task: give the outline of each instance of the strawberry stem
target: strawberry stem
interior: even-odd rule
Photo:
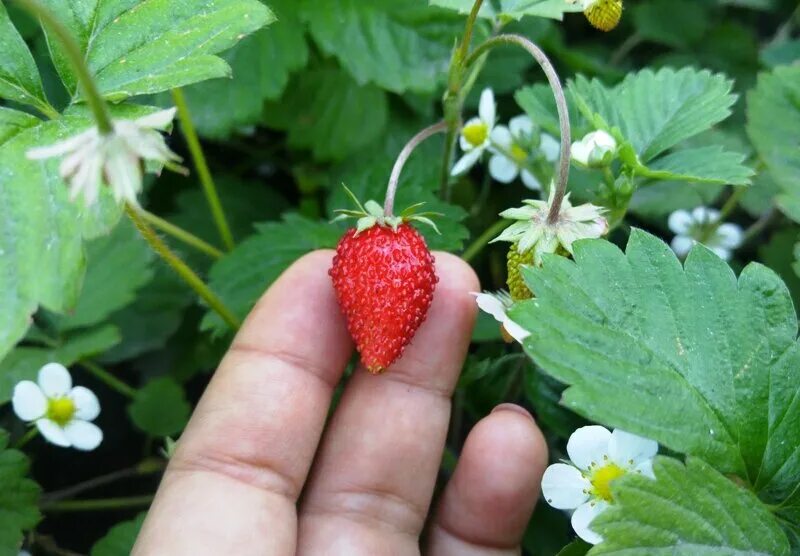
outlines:
[[[384,215],[387,217],[393,217],[393,207],[397,188],[402,170],[407,160],[416,147],[426,139],[436,134],[447,130],[447,124],[444,120],[440,122],[425,128],[412,137],[400,152],[396,160],[392,169],[387,187],[384,205]]]
[[[504,44],[515,44],[526,50],[537,62],[545,73],[555,98],[559,119],[561,134],[561,144],[560,159],[558,169],[558,178],[555,195],[547,219],[548,223],[553,224],[558,218],[562,202],[566,193],[570,164],[570,148],[571,144],[569,114],[562,86],[558,75],[545,53],[534,43],[525,37],[514,34],[503,34],[486,40],[474,49],[464,63],[465,70],[475,63],[486,52],[496,46]]]

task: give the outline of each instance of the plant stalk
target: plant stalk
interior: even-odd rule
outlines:
[[[14,443],[12,447],[13,448],[18,450],[22,448],[29,442],[38,435],[38,429],[33,425],[29,430]]]
[[[460,257],[466,262],[471,262],[493,238],[497,234],[501,232],[513,222],[503,219],[496,222],[488,228],[466,248]]]
[[[86,491],[118,481],[125,478],[142,476],[155,473],[164,469],[165,465],[161,460],[158,460],[158,465],[154,465],[149,462],[143,462],[135,466],[119,470],[96,477],[59,490],[44,494],[41,501],[46,504],[69,498]]]
[[[93,361],[87,360],[83,360],[79,364],[82,366],[94,376],[112,389],[129,398],[132,399],[136,396],[136,389],[128,385],[116,377],[111,373]]]
[[[127,203],[125,209],[128,216],[141,234],[151,247],[209,306],[213,310],[217,313],[231,329],[236,330],[240,327],[240,322],[211,289],[198,277],[196,273],[166,245],[140,214],[138,209]]]
[[[140,210],[140,216],[155,228],[166,233],[204,253],[214,259],[218,259],[222,257],[224,253],[212,245],[184,229],[156,215],[145,210]]]
[[[194,126],[191,117],[183,92],[179,87],[171,91],[174,100],[182,130],[189,149],[216,226],[223,243],[228,250],[232,250],[235,245],[232,234],[223,210],[213,178],[211,174]]]
[[[152,502],[154,495],[143,495],[137,496],[113,498],[74,500],[67,500],[41,503],[40,508],[43,512],[72,512],[123,509],[148,506]]]

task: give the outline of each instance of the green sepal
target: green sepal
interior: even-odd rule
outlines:
[[[437,216],[445,216],[441,213],[429,211],[414,214],[414,210],[423,206],[424,202],[416,203],[403,210],[399,216],[388,216],[384,214],[384,208],[374,200],[370,200],[362,205],[355,195],[346,185],[341,185],[359,210],[347,209],[337,209],[333,211],[338,215],[332,219],[331,223],[350,218],[357,218],[355,236],[376,225],[387,226],[396,232],[398,227],[405,222],[416,221],[431,226],[436,233],[440,234],[439,229],[430,217]]]

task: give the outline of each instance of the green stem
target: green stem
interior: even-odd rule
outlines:
[[[240,322],[209,287],[194,273],[189,266],[174,253],[170,249],[143,218],[137,208],[127,203],[125,209],[128,216],[151,247],[209,306],[213,310],[235,331],[240,327]]]
[[[191,246],[215,259],[221,258],[224,254],[223,252],[200,238],[160,217],[145,210],[141,210],[140,213],[143,219],[156,228]]]
[[[26,445],[30,441],[38,435],[38,430],[34,425],[22,436],[14,443],[13,448],[16,449],[20,449]]]
[[[483,0],[476,0],[473,5],[466,22],[463,38],[460,45],[459,52],[458,62],[461,63],[467,58],[472,37],[474,25],[483,2]]]
[[[19,5],[34,17],[40,19],[59,39],[62,44],[65,53],[75,71],[85,97],[91,109],[99,131],[103,134],[110,134],[113,130],[113,126],[107,106],[87,66],[80,48],[70,32],[51,12],[36,0],[15,0]]]
[[[610,58],[609,64],[616,67],[633,49],[644,41],[644,38],[638,32],[634,32],[624,41],[620,45]]]
[[[447,126],[446,122],[442,121],[425,128],[412,137],[400,152],[393,166],[387,187],[384,204],[384,212],[385,216],[389,217],[393,216],[393,208],[395,196],[401,173],[406,161],[419,144],[430,137],[445,130]]]
[[[449,200],[449,185],[451,177],[450,175],[453,155],[455,148],[458,130],[458,121],[456,118],[455,122],[447,121],[447,128],[445,133],[443,157],[440,178],[440,196],[445,200]]]
[[[729,216],[737,206],[740,199],[746,193],[747,189],[746,187],[739,187],[734,189],[733,193],[729,197],[721,208],[718,222],[721,222]]]
[[[94,376],[112,389],[129,398],[133,399],[137,392],[134,388],[128,385],[116,377],[111,373],[93,361],[87,360],[83,360],[79,364],[82,366]]]
[[[148,506],[153,501],[154,495],[142,495],[142,496],[96,499],[70,500],[47,502],[41,504],[39,509],[45,512],[73,512],[124,509]]]
[[[467,249],[462,253],[461,258],[466,262],[471,262],[492,239],[496,235],[503,231],[507,227],[512,223],[507,220],[499,220],[487,229],[467,247]]]
[[[766,212],[760,216],[758,220],[757,220],[746,229],[743,234],[742,245],[749,243],[754,238],[758,236],[767,226],[771,222],[773,218],[779,214],[776,208],[773,206]]]
[[[158,460],[156,465],[152,461],[146,460],[135,466],[119,470],[96,477],[59,490],[44,494],[41,499],[43,503],[50,503],[69,498],[86,491],[115,482],[122,479],[147,475],[161,471],[165,466],[164,461]]]
[[[229,251],[235,246],[233,238],[220,201],[215,184],[212,177],[188,109],[184,94],[180,88],[172,89],[172,96],[175,103],[180,124],[189,149],[216,226],[224,245]]]
[[[52,105],[45,101],[38,100],[34,106],[45,116],[49,119],[52,120],[58,119],[61,115]]]

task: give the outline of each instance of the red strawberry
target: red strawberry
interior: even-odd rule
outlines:
[[[425,318],[430,305],[437,278],[434,268],[434,259],[420,233],[408,224],[394,222],[390,224],[377,222],[362,231],[351,229],[340,239],[330,272],[339,303],[345,315],[349,331],[368,371],[375,374],[382,372],[398,359]]]

